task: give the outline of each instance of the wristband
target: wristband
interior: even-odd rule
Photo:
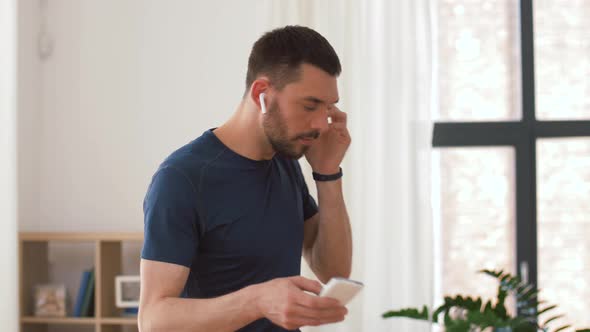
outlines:
[[[321,174],[314,172],[312,172],[313,178],[316,181],[324,182],[329,181],[334,181],[340,179],[343,175],[342,168],[339,168],[339,172],[334,174],[327,175]]]

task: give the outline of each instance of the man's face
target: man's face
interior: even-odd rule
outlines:
[[[295,159],[300,159],[321,134],[328,129],[328,111],[338,100],[338,94],[336,78],[316,67],[304,63],[301,67],[301,78],[296,82],[287,84],[282,91],[275,93],[263,121],[263,128],[268,139],[276,152],[285,156]]]

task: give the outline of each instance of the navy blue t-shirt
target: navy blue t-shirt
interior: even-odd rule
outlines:
[[[263,282],[276,278],[299,275],[302,249],[304,221],[316,214],[318,210],[316,203],[309,193],[297,161],[277,154],[270,160],[255,161],[237,154],[224,145],[212,131],[208,130],[200,137],[171,154],[161,165],[153,177],[144,200],[144,229],[145,235],[141,258],[177,264],[190,268],[190,273],[183,291],[179,296],[193,298],[209,298],[221,296],[241,289],[246,286]],[[267,320],[262,318],[238,331],[286,331]]]

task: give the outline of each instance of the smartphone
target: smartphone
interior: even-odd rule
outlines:
[[[335,277],[330,280],[322,289],[319,296],[324,297],[328,297],[336,299],[343,305],[347,304],[361,291],[364,286],[361,282],[345,278]]]

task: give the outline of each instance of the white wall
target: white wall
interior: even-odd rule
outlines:
[[[134,0],[72,1],[59,0],[44,1],[27,0],[22,4],[24,16],[21,27],[19,55],[27,65],[19,67],[22,88],[20,102],[19,168],[23,175],[19,179],[21,194],[20,230],[81,231],[141,231],[143,226],[142,201],[147,185],[158,164],[172,151],[201,134],[204,130],[222,123],[235,109],[243,92],[247,59],[252,43],[270,26],[259,18],[261,8],[270,8],[269,1],[258,1],[255,5],[245,1],[147,1]],[[39,25],[46,20],[46,34],[53,42],[53,51],[46,60],[39,60],[35,46]]]
[[[0,320],[3,331],[16,331],[18,319],[17,292],[17,262],[15,253],[17,248],[16,197],[16,114],[15,110],[16,96],[16,2],[11,0],[0,0],[0,73],[0,133],[0,272],[0,311]]]
[[[40,29],[40,7],[38,1],[17,1],[18,29],[17,47],[18,51],[17,76],[18,80],[17,85],[17,133],[19,149],[17,151],[18,173],[18,212],[20,228],[26,230],[38,230],[41,220],[39,213],[39,191],[41,122],[41,63],[38,53],[38,40]]]

